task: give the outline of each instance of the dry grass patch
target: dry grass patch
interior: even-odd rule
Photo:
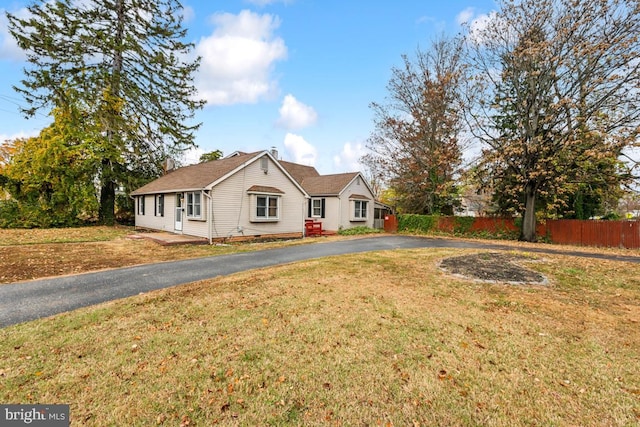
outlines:
[[[436,266],[444,258],[474,251],[440,249],[384,252],[327,258],[191,284],[0,330],[0,400],[6,402],[70,403],[73,425],[474,425],[500,426],[527,425],[632,425],[640,422],[640,366],[637,350],[640,346],[640,265],[546,255],[528,266],[552,278],[552,286],[519,286],[479,283],[449,276]]]
[[[117,226],[113,227],[101,226],[96,226],[92,227],[80,227],[60,228],[38,229],[8,229],[0,228],[0,246],[23,245],[57,243],[72,243],[85,242],[106,241],[125,236],[133,231],[133,227]]]
[[[104,269],[117,268],[141,264],[218,255],[316,242],[319,240],[300,239],[281,241],[246,243],[237,243],[229,245],[195,245],[163,246],[146,239],[132,239],[128,237],[134,233],[133,228],[123,227],[81,227],[64,229],[35,229],[31,230],[9,229],[0,229],[0,284],[9,283],[46,277],[80,273]],[[345,239],[340,237],[332,237],[331,240]]]

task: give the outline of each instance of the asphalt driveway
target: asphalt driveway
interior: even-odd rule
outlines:
[[[325,242],[252,252],[145,265],[140,266],[10,284],[0,286],[0,328],[112,300],[123,298],[150,291],[253,269],[330,256],[371,251],[419,248],[468,248],[502,250],[515,250],[512,246],[488,243],[394,235],[386,235],[332,242]],[[630,256],[613,256],[576,252],[571,255],[639,263],[640,257]],[[526,248],[527,252],[538,252],[568,254],[564,251],[555,251],[549,248]]]

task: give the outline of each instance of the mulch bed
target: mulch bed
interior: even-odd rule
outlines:
[[[531,261],[531,258],[519,255],[507,253],[482,253],[448,258],[441,261],[440,268],[451,274],[462,276],[470,279],[491,282],[504,282],[518,284],[543,284],[547,283],[546,277],[539,273],[519,265],[518,262],[525,261]]]

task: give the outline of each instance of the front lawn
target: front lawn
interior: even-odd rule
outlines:
[[[633,425],[640,422],[640,265],[553,255],[527,255],[526,266],[547,276],[548,285],[511,285],[471,281],[444,273],[437,265],[441,259],[480,251],[442,249],[392,251],[327,258],[234,275],[146,294],[0,330],[0,401],[14,403],[70,403],[72,425],[337,425],[350,426],[361,425],[472,425],[495,426],[542,425]]]

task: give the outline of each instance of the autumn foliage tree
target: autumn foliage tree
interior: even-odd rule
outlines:
[[[73,102],[84,114],[75,125],[81,127],[81,121],[88,121],[97,128],[91,139],[96,145],[94,152],[100,159],[95,178],[99,184],[99,217],[102,223],[113,224],[116,189],[127,185],[130,177],[138,171],[154,170],[156,175],[160,174],[162,161],[168,156],[193,146],[194,133],[200,124],[189,123],[195,112],[205,104],[197,98],[192,81],[200,59],[189,60],[193,45],[184,41],[186,30],[182,28],[182,5],[176,0],[90,0],[79,2],[72,0],[49,1],[37,0],[28,7],[28,17],[7,14],[9,31],[27,55],[28,65],[20,85],[14,87],[28,103],[25,113],[30,116],[40,109],[58,108],[65,112]],[[72,89],[74,96],[70,100],[66,88]]]
[[[10,154],[0,171],[1,176],[0,185],[12,198],[4,201],[0,207],[0,226],[25,227],[43,227],[76,225],[88,218],[95,217],[98,207],[97,190],[94,182],[96,169],[102,160],[92,135],[96,135],[89,122],[82,122],[82,113],[70,105],[67,109],[57,108],[53,110],[54,122],[35,137],[15,140],[3,146]]]
[[[636,144],[640,127],[640,5],[636,0],[502,0],[498,11],[484,28],[469,33],[469,62],[474,75],[468,94],[475,100],[474,108],[467,110],[471,131],[484,142],[483,163],[490,184],[505,204],[510,204],[523,217],[521,240],[535,241],[536,212],[570,211],[579,196],[601,197],[618,189],[632,178],[629,168],[620,158],[628,148]]]
[[[392,76],[387,85],[388,98],[386,103],[371,103],[375,118],[375,129],[366,142],[370,152],[361,160],[380,176],[394,192],[396,206],[401,212],[430,214],[439,213],[452,213],[457,199],[455,180],[461,160],[461,150],[458,137],[461,123],[461,115],[459,107],[459,91],[464,70],[462,60],[461,40],[442,38],[433,42],[428,50],[418,50],[415,57],[403,56],[403,68],[392,68]]]

